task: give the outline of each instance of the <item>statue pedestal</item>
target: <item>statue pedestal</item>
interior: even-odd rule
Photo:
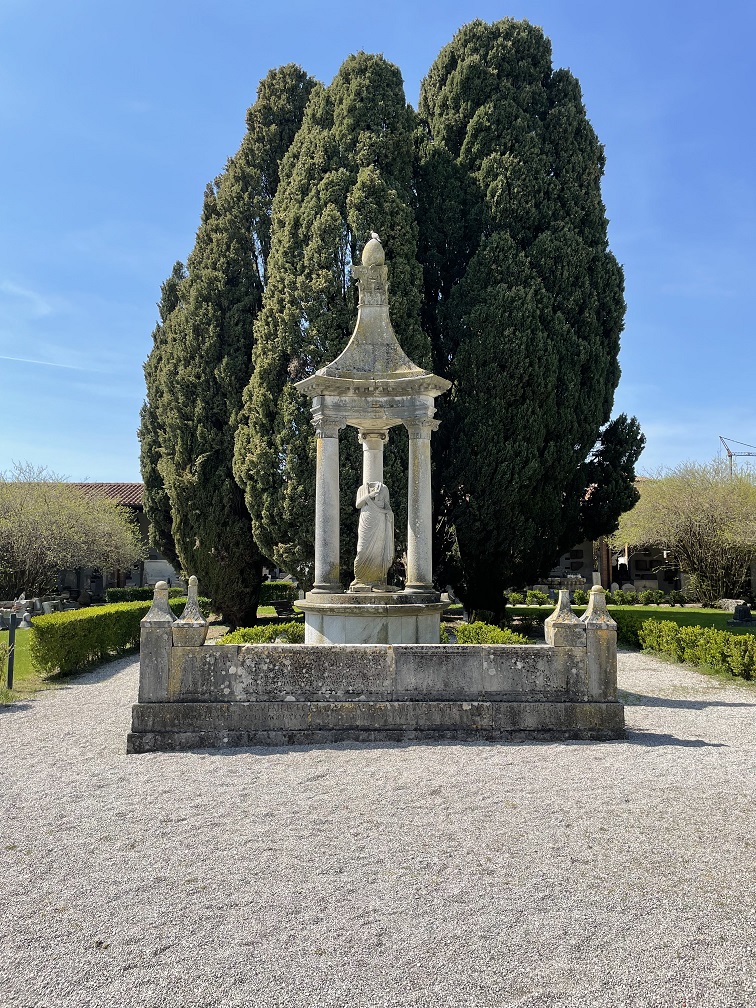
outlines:
[[[451,603],[440,601],[440,594],[433,592],[374,592],[348,592],[329,594],[309,592],[304,600],[294,605],[305,613],[305,644],[439,644],[440,615]]]

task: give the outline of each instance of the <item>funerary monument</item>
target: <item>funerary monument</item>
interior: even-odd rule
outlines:
[[[354,268],[360,290],[357,324],[348,345],[337,359],[296,385],[311,398],[317,449],[314,587],[298,605],[305,612],[305,644],[205,645],[207,626],[196,606],[196,578],[191,584],[186,613],[176,622],[168,604],[168,585],[158,583],[152,607],[142,621],[140,684],[127,751],[134,752],[214,747],[286,745],[348,741],[608,739],[624,737],[624,710],[616,696],[616,625],[607,611],[603,590],[594,586],[583,618],[573,614],[566,590],[546,623],[546,646],[439,645],[440,617],[445,605],[432,583],[431,436],[436,427],[434,399],[448,389],[450,383],[415,365],[403,352],[391,325],[384,249],[375,234],[363,249],[362,265]],[[354,490],[359,519],[357,552],[346,590],[342,582],[339,533],[339,431],[352,427],[363,446],[363,480]],[[387,585],[387,573],[394,559],[395,531],[390,488],[383,482],[383,447],[404,426],[409,440],[407,565],[404,590]]]

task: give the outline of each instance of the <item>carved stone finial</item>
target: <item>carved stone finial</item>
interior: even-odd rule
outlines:
[[[606,593],[604,589],[598,585],[594,585],[589,594],[589,600],[588,607],[581,619],[584,624],[594,626],[601,626],[611,629],[616,629],[616,623],[611,616],[608,611],[606,603]]]
[[[172,629],[174,646],[201,646],[204,642],[208,632],[209,624],[202,614],[198,602],[198,579],[193,575],[189,577],[187,602],[180,618],[174,622]]]
[[[371,232],[371,238],[366,244],[363,250],[361,259],[362,265],[366,267],[385,264],[385,252],[378,236],[375,232]]]
[[[544,626],[546,643],[552,646],[584,646],[585,640],[585,629],[576,615],[571,608],[569,597],[569,591],[560,589],[556,606],[552,613],[545,621]]]
[[[141,621],[142,624],[149,623],[153,624],[166,623],[173,623],[176,619],[168,604],[168,585],[166,581],[160,581],[155,584],[154,590],[153,601],[151,607]]]

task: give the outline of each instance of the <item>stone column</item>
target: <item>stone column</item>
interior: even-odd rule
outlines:
[[[380,432],[366,431],[359,429],[357,438],[363,447],[363,483],[372,482],[383,482],[383,450],[389,434],[385,431]]]
[[[407,563],[405,591],[416,592],[433,592],[432,571],[432,521],[430,440],[432,431],[438,428],[439,421],[425,419],[406,422],[409,438],[408,509]]]
[[[313,421],[316,428],[317,448],[315,506],[315,566],[313,592],[330,594],[344,591],[340,582],[339,561],[340,538],[339,459],[338,432],[343,425],[320,417]]]

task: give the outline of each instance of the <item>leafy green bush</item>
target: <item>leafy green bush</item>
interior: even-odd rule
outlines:
[[[640,601],[637,593],[633,591],[626,591],[617,589],[613,594],[613,603],[611,604],[630,606],[637,605]]]
[[[749,680],[753,678],[756,671],[756,637],[750,634],[735,634],[709,627],[679,625],[673,621],[645,620],[640,629],[638,638],[643,649],[668,655],[675,661],[704,666]]]
[[[513,591],[508,594],[507,601],[508,605],[516,606],[525,605],[525,595],[520,592]]]
[[[638,592],[638,600],[640,604],[646,606],[654,604],[658,605],[662,603],[664,599],[664,592],[658,589],[654,590],[649,590]]]
[[[679,605],[681,606],[685,606],[688,600],[686,595],[682,591],[674,590],[663,597],[663,602],[671,606]]]
[[[456,635],[458,644],[502,644],[517,645],[530,643],[527,638],[508,629],[478,621],[470,624],[464,623],[455,624],[453,631]]]
[[[588,592],[583,589],[576,589],[573,593],[573,604],[578,605],[587,605],[589,600],[589,596]]]
[[[549,605],[552,601],[546,592],[536,589],[530,589],[526,591],[526,596],[525,600],[527,605]]]
[[[154,586],[147,586],[141,587],[131,586],[122,588],[108,588],[106,591],[106,596],[108,603],[113,603],[152,600],[154,591]],[[175,586],[173,586],[168,589],[169,598],[179,598],[185,596],[185,589]]]
[[[118,654],[138,646],[141,620],[151,607],[150,601],[135,601],[36,616],[32,619],[30,649],[33,664],[39,670],[49,674],[58,670],[64,674],[90,667]],[[184,598],[171,598],[168,603],[174,614],[180,615],[186,602]],[[203,614],[207,617],[211,604],[209,599],[201,597],[198,601]]]
[[[277,640],[287,643],[304,643],[305,635],[305,627],[302,621],[291,621],[286,623],[271,624],[249,628],[240,628],[218,640],[216,644],[253,644],[272,643]]]
[[[296,601],[299,596],[299,590],[297,585],[289,581],[265,581],[262,584],[259,606],[265,606],[270,605],[272,601],[279,600]]]

